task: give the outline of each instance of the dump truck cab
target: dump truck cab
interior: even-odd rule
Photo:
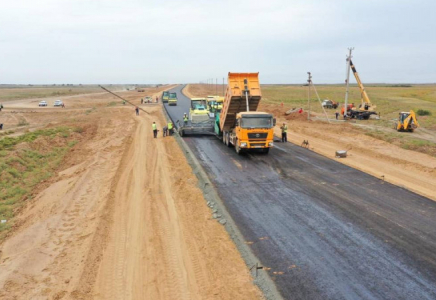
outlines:
[[[215,125],[215,130],[216,134],[222,137],[222,141],[228,146],[233,145],[238,154],[251,150],[259,150],[267,154],[270,148],[274,146],[273,140],[274,136],[274,132],[275,120],[272,114],[256,111],[261,99],[261,94],[258,73],[229,73],[227,90],[223,105],[222,111],[216,114]]]
[[[270,147],[274,145],[273,141],[274,137],[273,130],[272,130],[275,125],[275,121],[273,115],[265,112],[241,112],[236,115],[236,123],[234,128],[229,133],[229,142],[234,145],[238,153],[239,152],[248,149],[259,149],[263,152],[268,152]]]
[[[168,105],[171,106],[176,106],[177,104],[177,93],[175,93],[171,92],[170,94],[169,92],[168,101]]]
[[[162,101],[163,103],[167,103],[169,99],[169,93],[168,91],[164,91],[162,94]]]
[[[207,108],[207,102],[206,98],[192,98],[191,101],[190,115],[189,118],[192,122],[198,122],[207,121],[210,119],[209,114],[209,112]]]

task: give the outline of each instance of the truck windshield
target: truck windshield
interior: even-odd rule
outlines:
[[[241,127],[244,128],[271,128],[273,123],[272,117],[254,117],[244,118],[244,116],[241,120]]]
[[[171,93],[170,92],[169,97],[174,99],[177,98],[176,95],[176,93]]]

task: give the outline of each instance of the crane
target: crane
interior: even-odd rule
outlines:
[[[352,61],[350,59],[350,67],[356,79],[356,81],[360,89],[361,93],[361,105],[359,106],[359,110],[362,111],[375,111],[373,110],[377,107],[376,106],[372,104],[361,81],[358,73]]]
[[[354,104],[346,106],[349,111],[349,117],[354,118],[361,119],[365,119],[365,120],[369,119],[370,115],[374,115],[378,114],[374,111],[376,106],[372,104],[367,93],[358,73],[350,57],[349,65],[352,71],[361,92],[361,103],[359,107],[355,107]],[[341,113],[344,114],[344,109],[343,107]]]

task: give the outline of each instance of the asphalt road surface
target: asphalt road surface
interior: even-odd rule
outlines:
[[[229,148],[216,138],[205,136],[201,137],[185,137],[186,142],[195,154],[215,186],[222,200],[253,252],[263,264],[285,299],[436,299],[436,202],[351,168],[290,143],[277,143],[268,155],[260,154],[237,155],[233,148]],[[189,111],[189,100],[181,93],[182,85],[174,89],[178,94],[178,106],[167,108],[173,120],[182,118],[183,113]]]

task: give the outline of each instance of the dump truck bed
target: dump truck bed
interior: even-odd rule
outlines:
[[[236,119],[236,114],[243,111],[247,111],[245,89],[244,79],[247,79],[247,87],[249,103],[249,111],[256,111],[261,99],[261,93],[258,75],[259,73],[228,73],[228,84],[220,118],[220,127],[221,131],[227,131],[234,127]]]

